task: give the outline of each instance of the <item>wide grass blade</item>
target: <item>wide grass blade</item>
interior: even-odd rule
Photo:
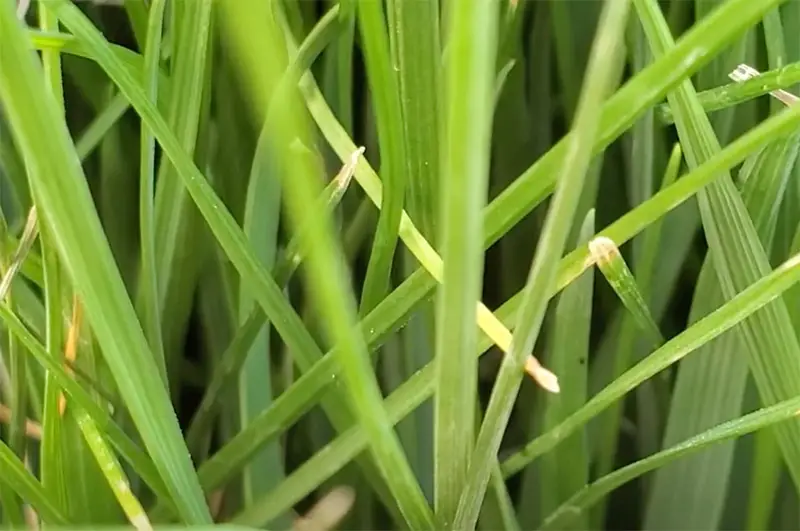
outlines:
[[[705,231],[724,297],[729,299],[769,270],[769,263],[752,222],[729,174],[724,174],[698,193],[698,201]],[[745,322],[741,328],[742,338],[754,378],[763,401],[768,405],[800,393],[800,345],[791,324],[788,312],[782,300],[778,300]],[[668,98],[676,118],[676,124],[690,167],[696,167],[721,150],[719,143],[706,116],[697,102],[694,89],[690,81],[686,81]],[[637,10],[655,55],[659,55],[673,45],[672,37],[657,3],[646,0],[636,0]],[[777,430],[779,442],[795,482],[800,482],[800,421],[781,424]]]
[[[491,2],[482,2],[480,8],[455,10],[450,20],[448,44],[451,55],[446,74],[445,133],[442,161],[442,178],[441,243],[443,266],[442,287],[437,300],[436,345],[437,388],[434,398],[434,445],[434,490],[437,521],[445,529],[454,525],[459,498],[466,479],[474,444],[475,434],[473,409],[464,405],[476,403],[478,389],[477,362],[472,354],[477,338],[475,301],[480,299],[483,270],[482,244],[472,236],[481,232],[481,210],[485,204],[488,185],[489,157],[497,33],[498,8]],[[473,39],[476,34],[484,36],[479,40]]]
[[[701,348],[701,353],[682,362],[678,370],[669,416],[667,420],[664,445],[668,447],[709,427],[728,420],[741,413],[748,371],[746,360],[740,353],[744,347],[735,331]],[[648,528],[697,527],[716,527],[723,509],[734,448],[731,442],[661,469],[656,473],[646,518]],[[742,185],[742,198],[765,249],[771,248],[779,210],[797,154],[797,135],[792,135],[769,145],[745,163],[739,176]],[[690,320],[694,321],[720,305],[724,300],[710,260],[706,259],[697,282]]]
[[[590,270],[583,273],[560,294],[555,312],[554,333],[548,361],[551,368],[561,375],[561,393],[549,399],[544,408],[542,430],[547,431],[584,405],[587,399],[589,346],[592,302],[594,283],[594,271]],[[541,465],[541,514],[546,515],[587,485],[589,477],[589,444],[585,433],[581,432],[565,440],[561,447],[543,458]],[[578,246],[585,246],[595,232],[595,213],[592,209],[584,220],[579,235]],[[589,523],[583,518],[578,525],[582,528]]]

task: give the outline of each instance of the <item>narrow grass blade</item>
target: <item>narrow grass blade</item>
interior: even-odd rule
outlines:
[[[550,287],[557,274],[558,262],[562,255],[575,211],[578,205],[591,155],[591,145],[599,123],[599,104],[610,90],[612,51],[620,44],[626,25],[629,3],[625,0],[604,3],[588,64],[578,104],[572,138],[562,164],[562,175],[549,210],[524,292],[520,316],[521,326],[516,329],[509,354],[504,357],[476,443],[467,480],[462,493],[455,522],[457,528],[473,528],[477,519],[478,501],[483,497],[490,473],[520,385],[525,366],[536,360],[529,355],[537,339],[549,298]]]
[[[0,63],[0,96],[5,103],[18,145],[35,169],[31,174],[32,185],[49,229],[55,237],[60,257],[86,307],[86,313],[96,333],[104,354],[148,449],[184,519],[190,523],[208,522],[210,518],[166,392],[151,385],[160,378],[149,349],[105,239],[67,130],[54,99],[44,91],[42,73],[30,52],[30,45],[10,6],[0,7],[0,24],[4,38]],[[60,19],[67,2],[51,2]],[[51,141],[41,144],[42,132],[47,132]]]
[[[735,82],[697,93],[698,100],[705,112],[712,112],[738,105],[767,94],[788,89],[800,82],[800,63],[792,63],[761,73],[756,77],[752,77],[741,83]],[[669,104],[662,104],[657,107],[659,119],[666,124],[674,123],[674,117]]]
[[[385,207],[380,213],[368,264],[359,311],[360,315],[366,315],[389,291],[390,272],[398,238],[398,229],[406,192],[407,170],[406,164],[407,156],[402,127],[403,120],[398,82],[393,70],[384,14],[383,3],[370,0],[357,0],[357,23],[363,43],[362,48],[366,65],[367,76],[374,104],[382,165],[382,180],[384,184],[382,203]]]
[[[488,150],[493,106],[494,62],[497,44],[496,30],[498,11],[493,3],[483,2],[480,9],[454,11],[450,20],[449,46],[452,53],[446,77],[445,139],[442,160],[442,178],[441,245],[444,268],[442,289],[437,302],[436,344],[437,389],[435,394],[434,471],[435,508],[438,524],[447,529],[454,525],[460,494],[466,480],[475,438],[474,411],[464,405],[476,403],[478,389],[477,364],[473,354],[477,334],[475,301],[480,299],[483,273],[483,254],[480,242],[471,236],[481,231],[480,213],[486,201],[490,154]],[[484,35],[481,40],[474,39],[475,34]]]
[[[200,244],[201,220],[183,183],[178,177],[174,162],[164,156],[160,163],[155,193],[153,218],[154,245],[160,252],[154,257],[159,290],[159,305],[163,339],[164,362],[159,361],[163,382],[167,384],[167,375],[175,370],[176,352],[182,344],[201,261],[199,257],[205,247]],[[172,34],[174,47],[171,59],[171,98],[166,116],[168,123],[182,147],[188,154],[193,155],[197,144],[209,44],[213,9],[213,0],[200,0],[188,3],[180,3],[180,16],[173,20],[175,25]],[[155,101],[147,86],[149,102]],[[148,284],[141,284],[140,289],[149,289]],[[174,380],[169,382],[172,389],[177,384]]]
[[[618,248],[611,239],[603,237],[598,237],[589,242],[589,251],[593,260],[599,269],[641,330],[655,347],[660,346],[664,340],[663,336],[651,313],[649,308],[634,276],[628,267]]]
[[[139,224],[140,248],[140,260],[138,280],[138,301],[137,309],[147,338],[165,382],[167,377],[161,326],[161,303],[159,293],[159,280],[156,259],[155,208],[154,203],[155,175],[156,165],[155,160],[156,144],[151,132],[145,127],[141,127],[140,138]],[[166,0],[153,0],[149,10],[144,57],[143,85],[151,102],[157,103],[158,99],[159,67]],[[127,99],[115,97],[114,101],[120,99],[127,105]]]
[[[588,383],[587,375],[594,280],[594,271],[588,270],[563,290],[556,306],[553,343],[549,363],[553,370],[562,376],[562,388],[559,395],[552,397],[544,406],[542,430],[546,431],[555,426],[586,403]],[[587,484],[589,477],[589,447],[585,433],[577,433],[564,442],[560,448],[543,458],[541,465],[541,478],[539,484],[541,488],[541,514],[547,515]],[[583,223],[579,235],[578,246],[586,245],[595,232],[595,212],[591,209]],[[583,519],[578,525],[584,529],[588,522]]]
[[[709,427],[730,419],[741,412],[748,370],[746,360],[740,355],[730,355],[741,351],[743,344],[734,332],[704,346],[698,355],[681,363],[678,372],[665,437],[665,446],[670,446]],[[699,455],[668,466],[657,472],[646,516],[647,528],[696,527],[716,527],[720,521],[733,461],[734,444],[725,444]],[[797,157],[798,141],[796,134],[777,140],[749,159],[739,173],[742,197],[764,248],[771,249],[778,216],[778,209],[786,191],[791,169]],[[719,306],[723,299],[709,259],[705,261],[695,288],[695,298],[690,316],[690,322]],[[742,64],[731,77],[742,80],[741,73],[750,75]],[[686,510],[689,501],[697,510]]]

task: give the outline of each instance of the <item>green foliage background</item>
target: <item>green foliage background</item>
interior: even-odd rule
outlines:
[[[272,529],[797,529],[800,476],[800,260],[800,110],[790,95],[800,81],[800,0],[128,0],[124,2],[33,0],[31,5],[3,0],[0,10],[0,264],[10,289],[2,295],[0,510],[4,526],[98,527],[237,526]],[[731,81],[730,74],[742,63],[763,72],[755,80]]]

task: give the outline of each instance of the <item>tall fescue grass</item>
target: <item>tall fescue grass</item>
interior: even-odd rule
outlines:
[[[0,513],[6,528],[69,527],[241,526],[266,529],[798,529],[800,475],[800,107],[792,94],[800,80],[800,0],[126,0],[122,2],[53,0],[0,1]]]

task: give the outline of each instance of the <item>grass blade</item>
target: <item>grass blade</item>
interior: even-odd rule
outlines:
[[[750,284],[769,270],[769,263],[744,205],[729,175],[724,174],[698,194],[701,216],[724,296],[729,299],[739,290]],[[785,304],[780,299],[745,322],[740,329],[752,372],[762,399],[767,405],[800,393],[800,345],[791,324]],[[694,89],[690,81],[685,81],[669,99],[676,116],[676,125],[691,168],[708,159],[721,149],[708,120],[697,103]],[[672,45],[672,38],[658,6],[648,0],[635,0],[638,12],[655,55],[659,55]],[[778,438],[795,482],[800,483],[800,422],[783,423],[778,429]]]
[[[556,307],[553,343],[549,365],[561,376],[562,386],[561,392],[546,403],[543,415],[543,430],[547,431],[584,405],[587,397],[587,374],[592,301],[594,281],[594,271],[588,270],[563,290]],[[589,476],[589,447],[584,433],[577,433],[572,437],[568,438],[561,447],[543,459],[541,466],[541,514],[547,515],[587,484]],[[579,234],[578,246],[586,245],[595,231],[595,210],[591,210],[584,221]],[[585,527],[588,522],[582,520],[579,526]]]
[[[356,331],[354,303],[344,288],[346,276],[341,249],[333,243],[329,218],[325,214],[307,210],[319,194],[316,189],[319,170],[310,160],[302,157],[294,161],[291,179],[286,166],[292,158],[290,147],[285,139],[306,138],[307,131],[303,130],[297,99],[287,92],[283,105],[275,106],[273,144],[277,151],[286,193],[286,201],[293,224],[299,228],[308,223],[309,250],[307,279],[315,306],[321,317],[328,340],[338,345],[337,355],[343,370],[343,379],[352,407],[359,421],[372,436],[372,450],[379,468],[408,524],[416,528],[430,528],[433,524],[433,517],[403,453],[397,438],[385,416],[380,393],[363,339]],[[233,49],[247,61],[248,71],[259,77],[251,78],[250,97],[254,110],[264,112],[268,108],[265,90],[276,82],[283,70],[281,66],[284,60],[275,51],[273,57],[276,61],[266,67],[242,36],[241,28],[252,27],[253,15],[251,10],[243,10],[233,0],[222,3],[224,26]],[[261,12],[268,35],[275,39],[270,49],[282,47],[280,28],[273,17],[266,11]]]
[[[44,218],[58,245],[59,255],[86,307],[87,315],[139,431],[183,518],[190,523],[209,522],[210,518],[166,391],[153,387],[153,382],[159,380],[158,372],[105,239],[68,133],[54,100],[43,91],[43,75],[30,54],[30,44],[9,5],[0,9],[0,26],[5,39],[0,64],[0,95],[7,108],[18,145],[36,170],[31,173],[32,184],[44,212]],[[58,1],[51,4],[61,20],[68,4]],[[46,130],[51,140],[45,145],[38,141]]]
[[[398,229],[406,192],[406,147],[400,126],[402,119],[398,81],[393,71],[382,1],[357,0],[357,20],[362,40],[368,80],[374,102],[382,165],[382,180],[385,184],[381,202],[385,207],[380,213],[365,277],[359,313],[366,316],[389,291],[391,266],[398,238]]]
[[[493,464],[521,382],[524,367],[536,359],[529,357],[538,335],[549,298],[549,289],[557,274],[557,269],[580,197],[591,156],[591,144],[599,124],[599,104],[610,89],[612,52],[621,41],[627,18],[629,3],[624,1],[604,3],[591,52],[573,127],[573,136],[563,160],[562,175],[549,210],[524,292],[519,321],[525,324],[516,330],[509,354],[503,360],[476,443],[467,481],[463,490],[455,523],[457,528],[472,528],[477,520],[478,501],[483,497]],[[550,390],[558,390],[555,385]]]
[[[506,477],[515,474],[535,459],[543,455],[608,406],[641,383],[745,320],[774,300],[800,279],[800,257],[795,256],[741,292],[717,310],[704,317],[682,333],[668,341],[645,359],[629,370],[596,395],[582,408],[553,429],[530,442],[503,462],[501,467]]]
[[[454,11],[450,20],[449,35],[450,62],[447,67],[446,86],[445,140],[442,161],[442,234],[443,282],[437,303],[436,365],[437,369],[437,389],[434,400],[434,490],[437,521],[445,529],[454,525],[461,490],[467,477],[475,436],[475,412],[464,404],[476,404],[478,387],[476,359],[472,355],[477,337],[475,301],[480,299],[483,270],[483,254],[480,243],[471,236],[481,231],[480,213],[486,201],[489,166],[488,139],[491,133],[498,11],[492,2],[482,2],[479,8]],[[473,39],[476,34],[484,35],[481,40]]]

